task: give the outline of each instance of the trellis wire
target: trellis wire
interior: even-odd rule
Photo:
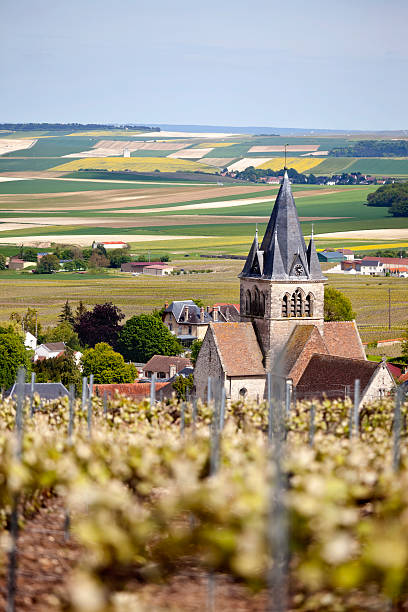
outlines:
[[[220,402],[220,413],[219,418],[220,416],[219,425],[220,431],[222,431],[224,427],[225,415],[226,394],[224,385],[222,385]]]
[[[285,407],[286,415],[288,416],[290,412],[291,400],[291,381],[287,379],[285,382]]]
[[[212,381],[211,377],[208,377],[207,392],[207,404],[209,408],[212,398]]]
[[[394,410],[393,433],[393,467],[394,471],[398,471],[400,467],[401,459],[400,443],[401,431],[401,409],[403,390],[400,388],[398,388],[395,399]]]
[[[354,386],[354,426],[355,434],[358,438],[359,434],[359,415],[360,393],[360,380],[356,378]]]
[[[85,411],[87,395],[87,377],[83,377],[82,382],[82,393],[81,404],[82,412],[84,412]]]
[[[74,418],[75,396],[75,388],[74,384],[69,384],[69,411],[68,434],[68,445],[71,446],[74,427]],[[65,509],[64,526],[64,540],[67,541],[70,539],[70,525],[71,523],[69,510]]]
[[[185,405],[184,401],[181,402],[180,411],[180,433],[182,437],[184,436],[185,422]]]
[[[15,612],[16,581],[18,564],[18,534],[19,530],[18,523],[18,509],[19,497],[17,493],[13,497],[12,509],[10,519],[10,527],[11,547],[9,553],[9,562],[7,582],[7,597],[6,612]],[[16,459],[21,462],[23,451],[23,413],[25,380],[25,372],[24,368],[19,368],[17,376],[17,396],[15,424],[16,438]]]
[[[197,400],[195,397],[193,401],[192,414],[193,432],[194,433],[195,433],[197,420]]]

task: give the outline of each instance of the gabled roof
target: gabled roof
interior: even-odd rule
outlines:
[[[297,385],[299,379],[303,373],[312,355],[316,353],[323,354],[327,354],[328,350],[319,331],[315,325],[297,325],[293,331],[281,354],[278,359],[277,364],[279,374],[292,379],[295,386]]]
[[[37,347],[37,350],[42,347],[49,351],[50,352],[61,352],[65,351],[66,347],[66,346],[64,342],[52,342],[48,343],[44,343]]]
[[[55,383],[34,383],[34,393],[37,393],[41,399],[52,400],[61,397],[69,395],[69,393],[65,386],[60,382]],[[16,382],[6,395],[9,397],[16,398],[17,394],[17,385]],[[31,383],[25,383],[24,388],[24,397],[31,397]]]
[[[365,360],[366,358],[364,347],[361,340],[355,321],[337,321],[333,322],[324,322],[324,340],[330,354],[348,358]]]
[[[161,372],[168,372],[171,365],[177,366],[176,367],[177,372],[188,366],[192,366],[190,359],[177,356],[173,356],[155,355],[144,365],[143,369],[144,371]]]
[[[216,304],[213,306],[218,307],[218,318],[219,322],[240,322],[240,316],[239,307],[234,304]],[[213,318],[214,309],[213,307],[210,311],[211,318]]]
[[[313,240],[310,246],[309,260],[294,200],[287,171],[285,170],[284,178],[279,190],[265,234],[259,248],[256,234],[240,277],[259,277],[274,280],[297,279],[302,280],[325,280],[315,253]],[[313,264],[311,270],[308,264],[310,260]]]
[[[231,323],[211,323],[207,332],[213,334],[214,340],[224,369],[227,376],[237,377],[252,376],[264,376],[265,372],[262,360],[262,353],[257,340],[254,329],[251,323],[243,323],[233,322]]]
[[[313,398],[311,397],[321,398],[325,395],[332,398],[344,397],[346,392],[352,399],[354,394],[354,384],[356,379],[360,379],[360,392],[362,397],[372,377],[378,368],[382,367],[381,363],[330,355],[314,354],[311,358],[296,387],[298,397]]]

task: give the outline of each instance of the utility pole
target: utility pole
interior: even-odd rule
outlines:
[[[388,291],[388,329],[391,330],[391,288],[389,288]]]

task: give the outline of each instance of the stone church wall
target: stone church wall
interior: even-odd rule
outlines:
[[[208,376],[216,379],[220,378],[225,381],[225,373],[219,357],[213,334],[210,328],[208,328],[201,348],[197,360],[194,372],[194,383],[196,396],[203,400],[207,400],[207,394]]]

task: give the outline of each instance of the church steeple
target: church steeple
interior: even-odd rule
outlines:
[[[301,229],[300,223],[291,188],[287,170],[285,170],[283,181],[280,187],[270,219],[260,249],[254,241],[240,277],[257,276],[266,280],[302,279],[307,280],[324,280],[318,261],[313,258],[313,269],[310,268],[306,246]],[[259,274],[254,274],[253,261],[256,253],[262,253],[263,259],[263,269]]]

